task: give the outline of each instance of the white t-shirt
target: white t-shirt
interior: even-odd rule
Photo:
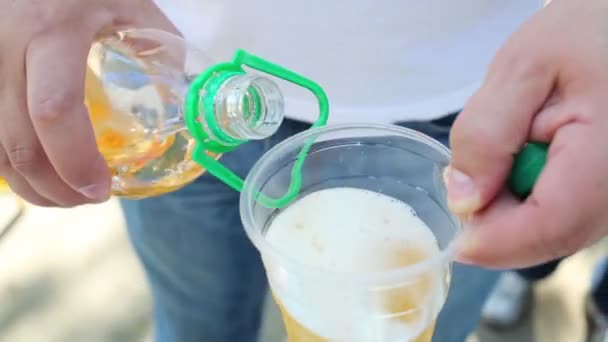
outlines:
[[[299,73],[319,83],[329,95],[331,109],[330,122],[337,123],[373,122],[386,123],[410,120],[431,120],[461,109],[466,100],[478,87],[495,52],[512,32],[542,6],[543,0],[310,0],[303,1],[275,0],[155,0],[190,42],[201,49],[218,62],[229,60],[236,49],[241,48]],[[303,90],[289,86],[285,88],[287,116],[310,122],[317,117],[317,108],[313,97]]]

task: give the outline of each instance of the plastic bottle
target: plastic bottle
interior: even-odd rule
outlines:
[[[327,102],[325,95],[318,85],[288,70],[239,49],[232,62],[216,64],[181,38],[168,32],[152,29],[134,29],[117,31],[100,36],[93,44],[88,57],[85,90],[85,101],[95,133],[99,150],[105,158],[113,174],[112,191],[114,195],[130,198],[144,198],[173,191],[191,182],[207,170],[213,169],[214,174],[239,191],[240,179],[214,161],[221,155],[250,140],[267,138],[276,132],[284,117],[284,101],[279,87],[268,77],[243,70],[244,65],[303,86],[312,91],[320,101],[320,109],[326,116],[317,123],[324,124],[326,120]]]

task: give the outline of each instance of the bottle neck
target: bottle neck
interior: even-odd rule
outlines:
[[[218,127],[223,133],[232,139],[240,141],[247,140],[261,140],[269,137],[277,131],[284,118],[284,101],[281,91],[273,81],[263,76],[248,74],[235,74],[223,79],[214,94],[212,110],[210,106],[204,108],[213,111],[213,116]],[[203,125],[211,139],[222,142],[222,138]]]

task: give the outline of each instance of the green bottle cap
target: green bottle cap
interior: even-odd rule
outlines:
[[[513,165],[507,182],[509,189],[513,192],[516,197],[523,200],[528,197],[532,190],[546,163],[549,145],[545,143],[530,142],[515,156]]]

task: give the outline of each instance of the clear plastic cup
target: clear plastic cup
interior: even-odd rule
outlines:
[[[347,341],[351,342],[398,341],[431,341],[436,318],[445,300],[449,286],[451,263],[461,223],[449,212],[446,201],[446,191],[442,177],[443,171],[450,161],[450,152],[445,146],[429,137],[412,130],[391,125],[348,125],[344,126],[330,126],[301,133],[290,138],[273,148],[258,161],[246,179],[240,202],[240,211],[246,232],[261,254],[273,296],[281,311],[289,341]],[[302,170],[302,187],[300,195],[292,204],[307,195],[324,189],[345,187],[369,190],[386,195],[406,203],[414,209],[418,217],[429,227],[437,242],[438,250],[430,256],[403,267],[388,270],[364,272],[334,272],[297,261],[286,252],[269,243],[266,234],[274,218],[283,210],[264,207],[254,197],[260,193],[270,197],[280,197],[288,190],[293,165],[302,147],[314,140]]]

